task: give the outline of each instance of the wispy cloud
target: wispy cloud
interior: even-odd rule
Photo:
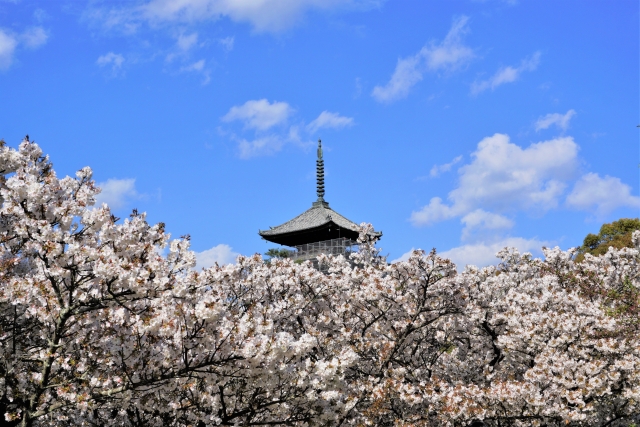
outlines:
[[[373,98],[380,102],[391,102],[406,97],[413,86],[423,79],[422,60],[420,53],[414,56],[398,60],[395,70],[389,82],[384,86],[375,86],[372,93]]]
[[[105,67],[110,66],[113,73],[116,74],[121,70],[122,66],[125,61],[125,59],[123,55],[112,52],[109,52],[103,55],[102,55],[97,59],[96,64],[101,67]]]
[[[204,70],[205,65],[206,61],[204,59],[197,61],[188,65],[181,67],[180,71],[184,72],[187,71],[195,71],[200,72]]]
[[[50,17],[48,13],[44,10],[40,8],[36,8],[33,14],[34,19],[38,22],[41,23],[49,19],[50,19]]]
[[[81,19],[93,28],[130,37],[139,37],[138,41],[146,47],[145,52],[152,52],[152,58],[160,56],[164,58],[167,71],[175,75],[189,71],[193,73],[199,72],[203,76],[202,85],[209,84],[213,72],[211,66],[199,70],[188,67],[198,62],[193,52],[217,44],[227,53],[235,48],[235,38],[231,36],[216,38],[203,37],[199,32],[204,24],[222,20],[249,24],[256,32],[277,33],[288,30],[304,20],[305,15],[311,11],[326,11],[335,12],[375,8],[385,0],[260,0],[254,1],[218,0],[137,0],[132,2],[89,2],[88,6],[83,12]],[[165,38],[149,36],[149,32],[164,32],[177,39],[175,45],[160,45]],[[130,58],[140,57],[138,53],[124,54],[128,61],[125,66],[131,63]],[[213,63],[209,59],[207,64]]]
[[[218,39],[218,43],[223,47],[225,51],[229,52],[233,50],[235,42],[235,38],[231,36],[229,36],[224,38]]]
[[[287,102],[279,102],[275,101],[271,103],[266,99],[259,100],[251,100],[246,102],[242,105],[232,107],[226,115],[220,119],[224,122],[229,122],[238,120],[243,122],[246,127],[265,131],[277,125],[284,124],[294,111]]]
[[[46,43],[49,37],[47,32],[41,27],[31,27],[26,30],[21,34],[21,38],[24,45],[29,48],[34,49],[40,47]]]
[[[462,36],[468,32],[468,17],[464,16],[455,20],[445,39],[440,43],[432,42],[424,46],[417,54],[398,60],[395,71],[386,85],[374,87],[372,95],[378,102],[391,102],[406,97],[413,86],[422,80],[424,73],[428,71],[454,70],[474,57],[473,50],[462,43]]]
[[[302,147],[314,144],[309,137],[321,129],[331,129],[338,130],[355,124],[353,118],[341,115],[337,112],[323,111],[313,120],[307,124],[302,120],[293,117],[296,112],[287,102],[279,101],[270,102],[266,99],[248,101],[241,105],[232,107],[220,120],[226,123],[232,123],[236,122],[242,126],[242,130],[234,132],[233,130],[219,129],[238,144],[240,158],[246,159],[259,156],[273,154],[279,151],[287,144],[297,145]],[[247,133],[254,134],[247,137]]]
[[[12,63],[15,50],[18,44],[16,37],[5,31],[0,28],[0,69],[5,69],[9,68]]]
[[[238,143],[239,157],[243,159],[272,154],[281,150],[286,143],[297,140],[297,134],[290,128],[288,134],[283,132],[283,129],[295,111],[287,102],[270,102],[266,99],[250,100],[241,105],[232,107],[220,120],[227,123],[234,122],[240,122],[243,126],[243,130],[253,130],[254,134],[252,138],[239,137],[232,132],[232,139]]]
[[[522,60],[520,65],[516,67],[510,66],[500,68],[492,77],[487,80],[473,83],[471,87],[471,94],[476,95],[488,89],[493,90],[499,86],[508,83],[515,82],[523,72],[535,70],[539,64],[541,54],[540,52],[536,52],[529,57]]]
[[[210,81],[210,70],[206,68],[206,60],[202,59],[189,64],[183,66],[178,70],[181,72],[193,72],[201,74],[203,78],[202,85],[207,85]]]
[[[198,74],[203,77],[201,83],[203,86],[210,83],[211,79],[211,69],[207,66],[207,61],[204,59],[193,60],[195,50],[205,44],[200,42],[200,38],[198,32],[186,32],[182,29],[178,34],[174,36],[176,40],[175,44],[164,57],[167,64],[175,64],[171,66],[178,73],[187,73]]]
[[[268,135],[256,138],[251,140],[243,139],[238,140],[239,157],[243,159],[249,159],[249,158],[272,154],[281,150],[282,148],[288,140],[285,135]]]
[[[430,176],[432,177],[436,177],[445,172],[446,172],[450,171],[453,166],[462,160],[463,156],[458,156],[455,158],[450,162],[445,164],[439,165],[434,165],[430,171]]]
[[[28,28],[21,33],[15,33],[11,31],[0,28],[0,70],[9,68],[13,64],[15,52],[22,46],[29,49],[35,49],[44,45],[48,40],[49,35],[44,28],[38,26]]]
[[[190,34],[185,34],[183,33],[178,36],[177,41],[177,45],[181,51],[185,51],[189,50],[197,44],[198,40],[198,33],[195,32]]]
[[[154,27],[163,24],[189,24],[207,21],[216,21],[223,17],[239,23],[249,23],[256,32],[267,32],[276,33],[284,31],[296,25],[302,21],[307,11],[314,10],[334,11],[377,7],[380,1],[340,0],[299,0],[293,1],[271,0],[249,1],[225,0],[151,0],[134,7],[118,8],[93,8],[88,14],[90,19],[99,21],[109,28],[118,28],[129,33],[137,31],[141,23],[147,23]]]
[[[323,128],[328,128],[339,129],[353,125],[354,120],[350,117],[342,116],[338,113],[335,113],[327,111],[323,111],[317,118],[307,125],[307,129],[310,133],[314,133]]]
[[[536,121],[535,126],[536,131],[549,128],[550,126],[555,125],[559,128],[563,130],[567,130],[569,126],[569,123],[572,117],[576,115],[575,110],[571,109],[564,114],[556,113],[548,114],[540,118]]]

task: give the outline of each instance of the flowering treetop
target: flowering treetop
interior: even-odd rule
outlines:
[[[106,205],[94,206],[98,190],[87,167],[72,177],[58,178],[49,160],[35,143],[23,141],[18,150],[0,146],[0,389],[0,407],[7,425],[194,426],[232,425],[349,426],[465,426],[481,420],[488,425],[626,426],[640,414],[640,346],[638,330],[638,273],[640,233],[634,234],[636,248],[612,249],[605,255],[574,263],[574,252],[546,248],[544,261],[508,248],[499,253],[500,265],[457,273],[454,264],[434,253],[415,252],[407,261],[389,264],[377,257],[366,224],[361,231],[361,251],[352,258],[320,256],[324,273],[307,264],[277,258],[266,264],[259,256],[239,257],[237,263],[196,271],[188,239],[170,240],[163,224],[150,225],[138,211],[120,223]]]

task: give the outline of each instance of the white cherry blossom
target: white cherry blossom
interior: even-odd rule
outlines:
[[[452,262],[432,253],[416,251],[407,261],[388,264],[367,237],[372,226],[363,224],[359,252],[350,257],[320,256],[321,269],[279,258],[265,264],[260,255],[239,258],[237,264],[192,271],[196,261],[187,237],[172,241],[163,224],[149,225],[141,212],[120,222],[106,205],[94,206],[98,190],[87,167],[73,177],[59,178],[37,144],[23,140],[18,149],[0,146],[0,408],[7,426],[205,426],[228,425],[351,426],[466,426],[477,420],[491,426],[626,426],[638,421],[640,412],[639,249],[611,249],[606,255],[573,262],[574,251],[546,248],[544,261],[508,248],[500,252],[500,265],[458,273]],[[640,233],[634,234],[634,244],[640,244]],[[169,246],[166,257],[158,250]]]

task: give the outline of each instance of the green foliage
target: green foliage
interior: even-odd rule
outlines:
[[[590,233],[586,236],[581,246],[575,260],[580,263],[584,258],[584,254],[588,253],[597,256],[605,254],[609,247],[619,248],[628,247],[633,247],[632,240],[632,233],[636,230],[640,230],[640,220],[637,218],[622,218],[622,219],[602,225],[600,231],[597,235]]]
[[[291,256],[291,251],[281,248],[270,248],[265,254],[269,259],[274,258],[287,258]]]

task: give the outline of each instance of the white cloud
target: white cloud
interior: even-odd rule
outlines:
[[[182,34],[179,35],[177,41],[177,46],[183,51],[187,51],[197,44],[198,38],[198,34],[194,32],[194,33],[188,35]]]
[[[243,127],[242,131],[237,133],[232,130],[220,129],[220,132],[227,135],[238,144],[239,156],[244,159],[271,154],[278,152],[287,144],[307,147],[314,144],[309,138],[310,134],[326,128],[339,129],[353,125],[353,118],[342,116],[338,113],[323,111],[312,121],[308,125],[303,121],[298,121],[287,125],[295,111],[287,102],[270,102],[266,99],[248,101],[241,105],[232,107],[220,120],[224,122],[239,122]],[[253,134],[248,136],[243,134]]]
[[[466,212],[478,207],[490,207],[501,211],[521,208],[547,210],[557,205],[557,200],[565,186],[564,182],[572,177],[577,164],[578,146],[571,137],[563,137],[532,144],[524,149],[510,142],[508,135],[496,134],[482,140],[472,155],[474,159],[471,163],[460,168],[460,185],[449,194],[449,198],[458,206],[462,206]]]
[[[360,77],[356,77],[355,82],[355,88],[353,98],[356,99],[360,97],[362,93],[363,87]]]
[[[230,52],[234,47],[234,41],[235,41],[234,37],[230,36],[228,37],[222,38],[218,40],[218,43],[228,52]]]
[[[307,125],[307,129],[310,133],[314,133],[318,130],[324,128],[331,128],[338,129],[353,125],[353,118],[342,116],[339,114],[326,111],[323,111],[317,118]]]
[[[397,262],[406,261],[408,260],[415,249],[413,248],[412,247],[409,251],[403,254],[399,257],[389,262],[392,264]]]
[[[7,30],[0,29],[0,70],[9,68],[13,62],[16,49],[21,46],[31,49],[35,49],[45,44],[48,38],[47,32],[41,27],[31,27],[19,35]]]
[[[459,168],[459,185],[447,195],[451,205],[444,204],[439,197],[432,198],[429,204],[411,214],[410,221],[416,226],[426,225],[467,214],[479,208],[493,210],[501,212],[518,210],[543,211],[556,207],[568,181],[573,175],[576,168],[578,147],[570,136],[532,144],[524,149],[510,142],[508,135],[496,134],[482,140],[473,154],[472,162]]]
[[[238,142],[239,157],[244,159],[273,154],[281,150],[285,144],[294,144],[300,146],[307,146],[314,145],[314,142],[304,139],[300,134],[300,126],[294,124],[286,131],[265,135],[260,132],[256,132],[256,136],[251,140],[237,138],[234,134],[233,138]]]
[[[205,60],[203,59],[190,64],[180,68],[180,71],[195,71],[200,72],[204,69],[205,65]]]
[[[434,165],[430,171],[430,176],[432,177],[436,177],[445,172],[446,172],[450,171],[452,167],[460,161],[462,160],[463,156],[458,156],[451,161],[451,162],[441,165]]]
[[[631,187],[621,182],[619,178],[609,176],[601,177],[595,173],[587,173],[576,182],[572,191],[567,197],[566,204],[571,208],[588,211],[595,212],[596,216],[600,218],[620,207],[627,207],[640,208],[640,198],[631,194]]]
[[[468,32],[467,23],[469,18],[464,16],[455,20],[449,32],[443,41],[439,44],[432,42],[425,46],[415,55],[398,60],[395,70],[389,82],[384,86],[375,86],[371,95],[379,102],[390,102],[407,96],[411,88],[421,80],[425,71],[452,70],[469,61],[474,55],[472,49],[462,44],[462,36]]]
[[[201,74],[203,77],[202,85],[207,85],[210,81],[210,70],[207,68],[205,68],[206,62],[203,58],[200,60],[192,63],[181,67],[178,72],[193,72]]]
[[[114,73],[118,72],[121,68],[125,60],[121,54],[116,54],[113,52],[109,52],[106,54],[102,55],[97,59],[96,64],[100,66],[100,67],[111,66],[111,68]]]
[[[550,246],[550,243],[546,241],[541,241],[535,238],[531,239],[527,239],[519,237],[509,237],[490,242],[481,242],[459,246],[437,254],[441,257],[452,260],[456,265],[458,270],[462,271],[466,265],[474,265],[481,268],[491,265],[496,265],[499,261],[495,254],[507,247],[518,249],[520,253],[527,252],[537,254],[541,254],[541,248],[545,246]],[[415,248],[410,248],[412,249],[390,262],[393,263],[408,260]]]
[[[461,221],[465,226],[462,235],[462,240],[469,240],[470,237],[473,230],[489,230],[493,232],[500,230],[509,229],[514,226],[514,222],[510,219],[504,216],[497,214],[488,212],[481,209],[477,209],[462,217]]]
[[[39,47],[45,44],[48,39],[48,35],[46,31],[41,27],[33,27],[26,30],[21,36],[22,42],[29,48],[34,49]]]
[[[228,0],[183,0],[179,2],[171,0],[153,0],[148,5],[147,12],[150,19],[187,21],[188,22],[225,16],[236,22],[249,22],[257,32],[279,32],[289,28],[299,22],[308,9],[334,9],[362,2],[347,0],[273,0],[246,1]]]
[[[442,43],[438,45],[432,42],[430,45],[422,48],[421,53],[425,60],[428,69],[434,71],[441,69],[455,69],[475,56],[472,49],[462,44],[462,36],[468,32],[467,22],[469,17],[464,16],[455,20],[450,30]]]
[[[282,149],[282,148],[286,141],[282,136],[276,135],[268,135],[249,141],[245,139],[238,141],[239,155],[243,159],[272,154]]]
[[[548,114],[540,118],[536,121],[535,126],[536,131],[549,128],[551,125],[555,125],[559,128],[563,130],[567,130],[569,126],[569,122],[576,113],[574,109],[570,109],[567,113],[563,114],[558,113]]]
[[[12,64],[13,60],[13,56],[18,43],[15,37],[9,33],[4,31],[5,30],[0,29],[0,69],[7,69]]]
[[[477,209],[465,215],[461,220],[468,227],[480,227],[491,229],[495,229],[510,228],[514,225],[513,221],[501,215],[491,213],[481,209]]]
[[[471,93],[476,95],[488,89],[494,90],[494,89],[503,84],[513,82],[517,80],[523,72],[535,70],[539,64],[541,53],[536,51],[533,55],[521,61],[520,66],[516,67],[509,66],[500,68],[492,77],[487,80],[473,83],[471,87]]]
[[[258,32],[280,32],[289,28],[300,22],[308,10],[331,10],[375,7],[381,2],[377,0],[252,0],[248,1],[226,0],[153,0],[144,2],[141,6],[124,9],[94,9],[89,13],[90,18],[100,20],[108,27],[119,27],[128,32],[136,31],[141,21],[156,26],[163,23],[171,23],[186,24],[206,21],[213,21],[226,17],[235,22],[249,23]]]
[[[195,252],[196,260],[196,269],[207,268],[211,267],[216,263],[220,265],[232,264],[236,262],[236,258],[241,254],[234,252],[230,246],[225,244],[220,244],[207,250],[200,252]]]
[[[434,223],[449,219],[459,215],[460,214],[459,210],[454,208],[455,207],[448,206],[442,203],[442,199],[438,197],[433,197],[428,204],[418,211],[412,212],[410,220],[414,226],[419,226],[430,225]]]
[[[481,268],[487,266],[497,264],[499,261],[496,254],[506,247],[514,247],[518,249],[520,253],[528,252],[533,253],[540,253],[543,246],[550,246],[549,242],[543,241],[536,239],[527,239],[519,237],[510,237],[491,243],[486,243],[482,242],[464,245],[439,253],[439,256],[450,259],[455,263],[459,271],[468,265],[474,265]]]
[[[100,206],[102,203],[106,203],[113,211],[121,208],[132,199],[140,198],[135,188],[135,179],[118,179],[112,178],[102,183],[98,183],[97,186],[102,189],[101,193],[96,196],[96,206]]]
[[[166,55],[165,60],[167,63],[171,63],[178,58],[181,65],[177,70],[178,73],[192,73],[201,75],[203,78],[202,85],[207,85],[211,79],[211,69],[206,67],[207,63],[205,59],[201,59],[193,61],[191,53],[199,44],[199,36],[197,32],[187,33],[183,31],[177,35],[175,48],[171,52]]]
[[[420,52],[415,56],[403,59],[399,59],[394,72],[389,82],[384,86],[375,86],[371,95],[379,102],[389,102],[406,97],[413,86],[423,79],[423,73],[420,67],[421,63]]]
[[[41,23],[49,19],[50,17],[48,13],[44,10],[40,8],[38,8],[34,11],[33,15],[35,20]]]
[[[266,99],[251,100],[240,106],[233,106],[226,115],[221,118],[222,121],[227,122],[238,120],[245,122],[245,127],[260,130],[266,130],[272,127],[285,122],[294,111],[286,102],[275,102],[271,103]]]

